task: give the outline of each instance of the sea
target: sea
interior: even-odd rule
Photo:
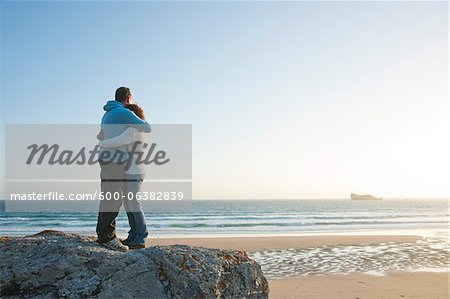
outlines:
[[[373,200],[327,199],[275,200],[196,200],[164,206],[144,205],[145,214],[151,238],[188,237],[186,238],[233,236],[297,236],[322,235],[416,235],[421,237],[415,242],[392,242],[377,244],[360,244],[331,246],[318,246],[301,249],[289,248],[282,250],[269,250],[250,252],[250,256],[260,263],[266,275],[270,278],[298,277],[307,275],[346,274],[354,272],[361,272],[376,275],[383,275],[390,271],[427,271],[448,272],[450,264],[449,221],[449,199],[394,199]],[[33,234],[47,229],[91,235],[95,235],[97,216],[96,206],[92,203],[90,207],[79,211],[55,210],[44,212],[0,210],[0,236],[21,236]],[[117,219],[118,235],[125,237],[128,230],[128,222],[125,212],[121,211]]]

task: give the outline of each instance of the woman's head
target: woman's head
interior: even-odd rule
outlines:
[[[137,116],[143,120],[144,120],[144,113],[143,109],[136,104],[129,104],[125,106],[128,109],[134,112]]]

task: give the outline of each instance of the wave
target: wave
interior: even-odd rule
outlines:
[[[157,225],[158,227],[167,226],[175,228],[217,228],[248,227],[246,228],[255,227],[294,227],[317,226],[332,226],[365,225],[381,225],[400,224],[404,225],[425,224],[447,224],[447,222],[439,221],[408,222],[379,221],[363,222],[365,221],[351,221],[349,222],[317,222],[313,223],[297,222],[284,223],[274,222],[247,223],[222,223],[218,224],[198,223],[176,223],[164,225]],[[151,226],[155,224],[150,224]]]
[[[447,224],[450,216],[447,202],[411,201],[390,201],[359,204],[349,201],[320,201],[303,201],[210,201],[192,202],[192,209],[174,211],[173,209],[159,210],[149,208],[146,212],[146,217],[149,228],[157,232],[181,232],[194,233],[198,231],[208,233],[232,231],[264,231],[268,233],[284,231],[327,230],[335,231],[352,229],[395,228],[415,227],[428,229],[434,227],[438,229]],[[97,211],[81,212],[64,212],[0,212],[0,236],[2,232],[25,231],[37,231],[49,228],[63,229],[76,231],[77,229],[90,231],[95,230]],[[127,230],[128,224],[126,214],[122,212],[117,219],[119,229]]]

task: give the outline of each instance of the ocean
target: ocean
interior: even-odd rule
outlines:
[[[305,275],[360,272],[381,275],[388,271],[400,270],[405,271],[448,271],[450,255],[449,232],[449,204],[448,200],[424,199],[407,199],[371,201],[333,200],[196,200],[177,204],[178,209],[171,205],[166,208],[143,204],[151,238],[182,237],[259,236],[308,235],[368,235],[372,234],[411,235],[423,236],[417,242],[347,245],[330,247],[326,246],[319,246],[303,249],[269,250],[248,253],[261,264],[266,275],[270,278],[296,277]],[[33,234],[46,229],[58,230],[83,234],[94,235],[97,217],[96,205],[92,202],[90,208],[84,207],[83,212],[4,212],[0,212],[0,236],[16,236]],[[126,215],[123,210],[119,215],[117,221],[119,236],[125,237],[129,228]]]
[[[438,236],[448,236],[449,205],[447,200],[423,199],[365,201],[313,199],[309,200],[196,200],[184,202],[175,202],[166,208],[143,204],[151,237],[187,237],[237,235],[278,235],[293,234],[297,235],[320,234],[368,234],[382,232],[386,234],[422,234]],[[45,229],[51,229],[84,234],[95,234],[97,215],[97,203],[91,203],[89,208],[85,208],[79,212],[68,211],[54,212],[0,212],[0,235],[26,235],[36,233]],[[126,235],[128,224],[123,208],[118,217],[118,235]]]

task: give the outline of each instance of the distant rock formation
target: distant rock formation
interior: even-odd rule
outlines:
[[[363,195],[359,195],[357,194],[351,193],[351,199],[354,200],[380,200],[383,198],[378,198],[372,195],[367,194]]]
[[[208,298],[268,298],[268,283],[257,263],[248,257],[246,251],[210,249],[180,245],[166,246],[158,246],[122,253],[109,250],[96,243],[96,238],[54,231],[45,231],[32,236],[10,238],[0,237],[0,297],[39,298]]]

